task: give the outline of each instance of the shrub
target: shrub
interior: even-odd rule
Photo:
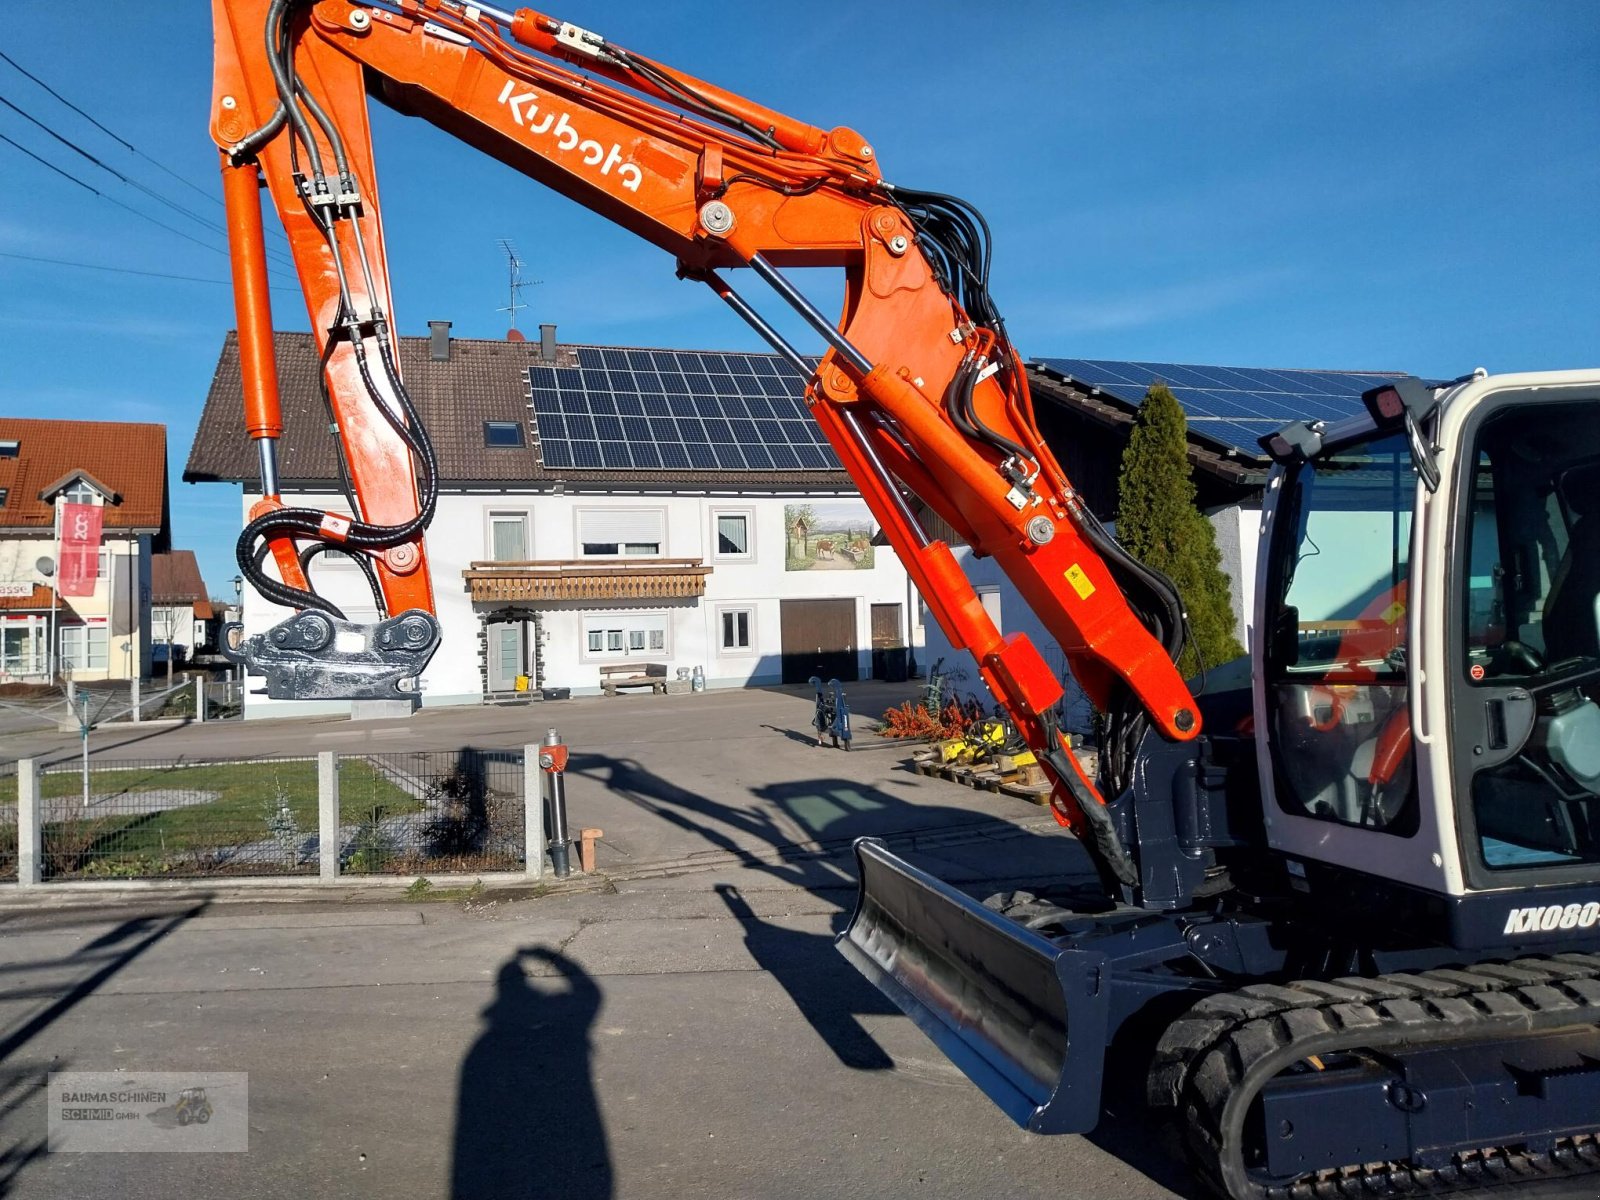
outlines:
[[[982,706],[975,697],[969,697],[965,701],[949,700],[937,714],[931,713],[926,705],[908,701],[886,711],[878,730],[879,735],[886,738],[914,740],[939,740],[962,737],[971,726],[983,719]]]
[[[1185,415],[1169,388],[1159,383],[1152,386],[1141,405],[1122,462],[1118,485],[1119,506],[1116,535],[1121,544],[1145,565],[1165,574],[1176,586],[1188,613],[1190,639],[1178,665],[1185,678],[1196,675],[1202,665],[1215,666],[1244,654],[1234,635],[1235,623],[1227,576],[1222,570],[1213,527],[1195,504],[1196,490],[1189,470]]]

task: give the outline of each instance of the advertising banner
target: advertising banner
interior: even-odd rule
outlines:
[[[95,505],[67,503],[62,506],[60,547],[59,595],[66,597],[85,597],[93,594],[98,573],[98,557],[102,525],[102,509]]]

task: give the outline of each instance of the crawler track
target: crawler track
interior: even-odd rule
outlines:
[[[1288,1181],[1265,1177],[1246,1163],[1246,1116],[1255,1097],[1273,1076],[1308,1056],[1448,1041],[1506,1039],[1571,1026],[1600,1025],[1600,954],[1571,954],[1452,969],[1277,985],[1255,985],[1204,999],[1164,1033],[1150,1080],[1151,1100],[1176,1111],[1194,1169],[1213,1190],[1234,1200],[1346,1200],[1434,1194],[1468,1187],[1569,1178],[1600,1171],[1600,1139],[1593,1134],[1560,1140],[1542,1154],[1515,1147],[1487,1147],[1456,1155],[1450,1164],[1432,1169],[1404,1162],[1354,1164]]]

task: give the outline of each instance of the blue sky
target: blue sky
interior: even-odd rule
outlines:
[[[826,3],[737,6],[575,0],[556,15],[817,125],[849,124],[869,137],[890,180],[964,195],[985,211],[996,237],[993,289],[1024,355],[1407,371],[1428,375],[1596,365],[1600,297],[1600,12],[1590,3],[1014,3]],[[176,544],[196,548],[213,594],[227,594],[239,517],[236,488],[181,483],[181,469],[232,311],[227,287],[23,261],[19,254],[222,281],[227,265],[216,234],[133,191],[0,106],[0,132],[113,196],[212,245],[211,250],[149,224],[0,144],[0,414],[161,421],[168,423]],[[553,320],[563,340],[666,347],[764,348],[709,292],[677,280],[663,254],[425,125],[379,110],[375,132],[399,323],[410,334],[443,317],[465,336],[498,336],[506,329],[502,237],[515,241],[533,279],[522,327]],[[215,197],[215,157],[207,133],[210,74],[209,6],[195,0],[156,5],[112,0],[87,20],[64,19],[60,0],[7,0],[0,48],[158,162]],[[112,142],[0,62],[0,93],[129,176],[214,221],[221,207]],[[278,327],[306,329],[306,314],[287,278],[275,301]]]

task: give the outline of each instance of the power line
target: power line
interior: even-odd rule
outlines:
[[[59,142],[121,182],[194,221],[209,231],[226,237],[226,231],[222,226],[163,196],[141,183],[130,178],[55,130],[5,97],[0,94],[0,104],[16,113]],[[285,265],[289,265],[287,258],[279,252],[278,259]]]
[[[214,204],[224,205],[220,198],[206,191],[143,151],[126,139],[117,134],[93,116],[64,96],[2,51],[0,58],[60,103],[80,116],[127,150]],[[284,232],[274,228],[273,232],[286,239]],[[55,131],[46,129],[54,135]]]
[[[133,180],[52,128],[5,97],[0,94],[0,104],[10,109],[65,146],[125,184],[133,187],[177,212],[194,220],[213,232],[221,234],[227,232],[221,225],[161,195],[150,188]]]
[[[152,271],[93,263],[0,251],[0,258],[5,258],[35,263],[170,280],[225,286],[232,286],[231,280]],[[298,293],[301,289],[285,286],[273,286],[271,290]]]
[[[38,155],[0,132],[0,139],[51,170],[97,196],[169,232],[215,253],[226,254],[223,250],[159,220],[111,196],[105,194],[86,182]]]

